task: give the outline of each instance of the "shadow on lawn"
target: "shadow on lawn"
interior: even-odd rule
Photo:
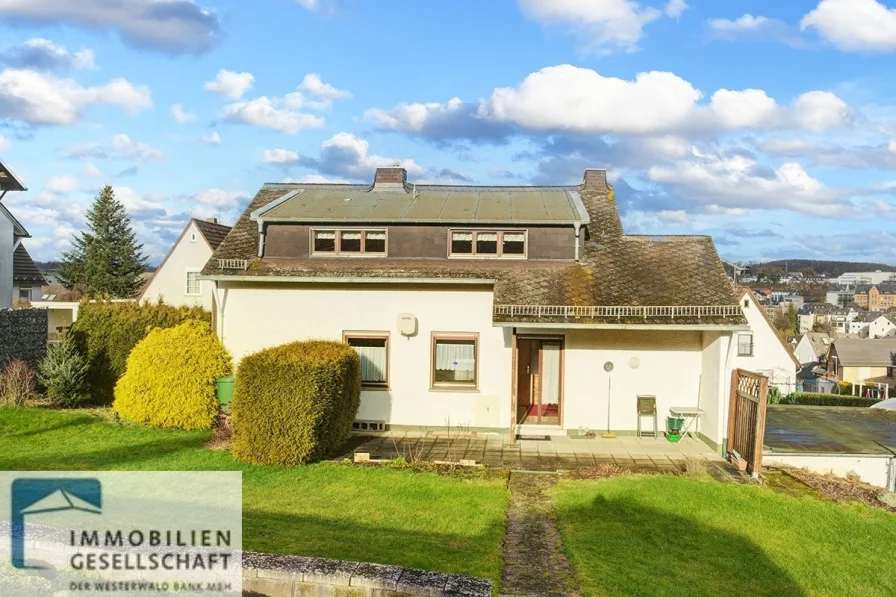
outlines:
[[[22,432],[12,431],[8,434],[12,436],[24,438],[25,437],[35,436],[70,428],[90,425],[96,422],[95,419],[85,416],[80,416],[56,425]]]
[[[465,574],[491,579],[497,586],[501,573],[502,561],[500,547],[504,534],[503,525],[493,524],[480,533],[466,535],[398,529],[371,521],[367,522],[271,512],[254,509],[243,509],[243,547],[247,550],[385,564],[449,573]]]
[[[747,537],[625,500],[598,496],[590,507],[559,512],[566,549],[585,586],[604,595],[715,597],[719,595],[751,597],[799,597],[805,594],[800,586],[755,543]]]
[[[61,451],[50,454],[23,455],[19,454],[6,454],[0,457],[0,470],[96,470],[109,469],[126,470],[142,462],[156,460],[160,457],[204,446],[207,438],[178,438],[145,442],[137,444],[131,444],[91,451],[79,452],[77,445],[72,446],[72,452]]]

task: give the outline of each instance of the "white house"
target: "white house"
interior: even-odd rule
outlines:
[[[756,363],[738,357],[737,333],[751,331],[709,236],[625,236],[605,171],[589,170],[579,186],[515,187],[412,185],[402,168],[378,168],[373,185],[309,184],[266,184],[203,269],[203,278],[214,285],[217,333],[236,360],[261,349],[301,339],[326,338],[348,342],[361,354],[363,387],[359,419],[399,427],[459,425],[516,433],[533,431],[545,435],[607,430],[630,432],[636,429],[636,397],[655,395],[661,427],[672,406],[703,409],[697,428],[710,445],[720,446],[726,435],[730,373],[737,362]]]
[[[801,335],[793,351],[798,361],[801,365],[808,365],[823,362],[833,339],[827,333],[819,333],[812,332]]]
[[[777,386],[783,394],[796,390],[796,375],[801,366],[790,347],[779,334],[752,292],[747,289],[742,289],[737,296],[750,329],[746,331],[738,332],[736,337],[737,349],[733,365],[734,367],[765,374],[769,379],[770,385]]]
[[[891,337],[896,336],[896,314],[890,313],[880,315],[870,322],[868,330],[868,338],[873,339]]]
[[[137,299],[141,302],[154,302],[161,299],[167,304],[177,306],[202,306],[211,311],[213,305],[213,283],[199,280],[199,274],[205,264],[224,239],[231,228],[217,223],[215,217],[205,220],[191,219]]]
[[[20,253],[16,251],[21,245],[21,239],[30,237],[27,231],[1,201],[10,190],[22,192],[28,190],[9,168],[0,161],[0,308],[10,308],[18,297],[14,295],[14,287],[18,288],[14,281],[14,270],[17,259],[21,262]]]
[[[20,243],[14,252],[13,263],[13,304],[20,300],[29,302],[40,299],[42,295],[42,287],[47,283],[28,253],[24,245]]]

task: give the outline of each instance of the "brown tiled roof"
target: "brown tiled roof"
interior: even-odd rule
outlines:
[[[18,285],[24,284],[44,286],[47,283],[25,248],[23,244],[19,244],[18,248],[15,250],[13,260],[13,282]]]
[[[252,212],[282,197],[285,192],[282,187],[271,185],[261,189],[203,269],[203,275],[280,276],[334,278],[475,279],[494,280],[495,305],[590,306],[701,306],[736,305],[734,293],[711,239],[707,236],[624,236],[613,195],[580,186],[582,200],[590,216],[584,251],[579,264],[568,261],[489,261],[378,259],[374,260],[257,258],[258,226],[249,216]],[[219,259],[247,260],[249,266],[246,271],[218,269]],[[673,323],[669,318],[625,320],[614,317],[612,322]],[[741,316],[717,321],[704,317],[698,323],[745,323]],[[558,318],[532,317],[530,321],[558,321]],[[674,323],[691,323],[686,319],[677,317]],[[514,316],[513,321],[525,322],[527,318]]]
[[[213,250],[217,249],[230,231],[231,227],[220,224],[194,218],[193,221],[200,232]]]

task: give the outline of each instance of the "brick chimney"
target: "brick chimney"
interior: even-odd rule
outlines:
[[[209,217],[204,220],[208,223],[217,224],[218,222],[217,218],[215,217]]]
[[[407,180],[407,171],[396,164],[394,167],[377,168],[374,183],[375,186],[383,184],[386,185],[403,185]]]
[[[586,189],[601,190],[608,191],[607,174],[606,170],[598,169],[589,169],[585,170],[583,186]]]

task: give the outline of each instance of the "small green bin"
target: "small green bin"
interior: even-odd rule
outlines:
[[[673,417],[671,416],[667,418],[667,429],[668,433],[673,434],[680,434],[684,424],[684,419],[679,417]]]
[[[234,376],[226,376],[228,377],[219,378],[216,383],[217,391],[217,397],[223,412],[228,413],[231,411],[231,406],[234,390]]]

